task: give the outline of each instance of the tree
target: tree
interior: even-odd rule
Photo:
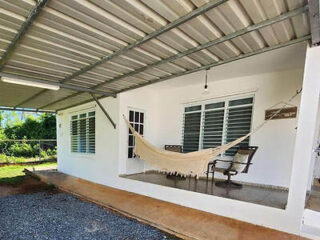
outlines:
[[[6,120],[6,125],[4,129],[4,133],[8,139],[56,139],[56,120],[55,115],[51,114],[43,114],[36,116],[31,114],[24,117],[26,117],[23,122],[17,118],[17,115],[8,115],[4,117],[10,117],[11,119],[10,121]]]
[[[39,134],[39,137],[42,139],[56,139],[56,116],[53,114],[48,114],[48,113],[40,116],[41,130]]]
[[[3,115],[3,111],[0,111],[0,129],[2,129],[3,119],[4,121]]]

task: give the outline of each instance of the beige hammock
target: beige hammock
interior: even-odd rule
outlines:
[[[145,140],[131,125],[125,116],[123,114],[123,117],[131,131],[135,137],[135,148],[134,152],[139,158],[147,162],[149,166],[153,167],[158,170],[162,172],[171,173],[177,173],[185,176],[189,175],[198,177],[204,174],[207,168],[208,163],[213,159],[222,153],[229,149],[238,144],[257,131],[266,124],[268,120],[270,120],[275,116],[281,112],[281,110],[285,108],[287,104],[286,103],[283,107],[276,112],[268,119],[263,122],[257,127],[246,135],[243,136],[231,142],[221,146],[188,153],[181,153],[173,152],[158,148],[154,146]],[[289,102],[293,100],[301,91],[297,91],[297,92],[289,101]]]
[[[211,159],[212,159],[225,151],[241,142],[251,135],[254,132],[251,132],[244,136],[234,141],[216,148],[211,148],[193,152],[187,153],[181,153],[173,152],[158,148],[154,146],[144,139],[131,125],[125,116],[123,115],[125,121],[135,137],[135,149],[134,151],[137,156],[147,162],[149,166],[153,167],[162,172],[170,173],[174,173],[176,172],[182,175],[200,176],[206,171],[207,165]]]

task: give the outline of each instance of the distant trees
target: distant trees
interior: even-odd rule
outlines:
[[[55,115],[51,114],[42,114],[38,116],[32,115],[27,115],[24,121],[21,121],[15,114],[10,116],[10,120],[8,116],[2,115],[2,118],[6,121],[4,126],[0,128],[7,139],[56,139],[56,119]],[[0,134],[1,136],[1,131]]]
[[[0,162],[1,162],[1,158],[8,158],[5,156],[18,157],[34,157],[38,155],[40,150],[41,157],[52,156],[56,155],[56,148],[55,143],[43,142],[39,145],[38,141],[27,142],[27,141],[20,142],[6,141],[1,141],[2,140],[20,140],[24,139],[27,140],[50,139],[56,139],[56,119],[55,115],[51,114],[24,114],[23,116],[19,116],[16,112],[0,112]],[[23,120],[19,118],[23,117]]]

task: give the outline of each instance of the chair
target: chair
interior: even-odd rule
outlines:
[[[182,153],[182,146],[180,145],[165,145],[165,150],[170,151],[181,153]]]
[[[226,187],[235,188],[242,188],[242,185],[231,181],[231,176],[237,175],[239,173],[248,173],[249,168],[252,163],[251,162],[254,155],[258,148],[257,146],[250,146],[246,147],[240,147],[237,152],[234,156],[232,160],[221,160],[217,159],[212,162],[209,163],[207,169],[206,176],[207,174],[207,182],[209,178],[209,174],[212,173],[212,181],[214,181],[214,173],[216,172],[220,172],[227,176],[227,180],[215,183],[216,186],[221,187],[228,188]],[[222,162],[229,163],[229,166],[226,168],[220,168],[216,166],[218,162]]]
[[[165,150],[175,152],[182,153],[182,146],[180,145],[165,145]],[[175,179],[177,178],[183,180],[187,179],[183,176],[179,176],[176,172],[172,175],[168,174],[165,176],[170,179]]]

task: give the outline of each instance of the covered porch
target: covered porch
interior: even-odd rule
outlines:
[[[228,126],[228,114],[234,109],[242,114],[238,117],[246,121],[237,122],[239,132],[235,137],[241,137],[260,124],[265,120],[266,110],[273,106],[277,109],[281,108],[284,104],[289,104],[285,107],[297,107],[297,116],[300,108],[300,93],[290,103],[286,102],[301,89],[303,82],[303,71],[305,63],[306,44],[298,44],[255,56],[215,68],[207,72],[208,86],[209,93],[203,95],[203,89],[206,72],[194,73],[187,77],[175,79],[170,82],[161,83],[142,90],[138,89],[119,95],[120,113],[127,112],[129,119],[133,126],[143,126],[143,135],[151,143],[162,150],[167,145],[177,145],[183,148],[193,148],[193,151],[207,147],[216,147],[225,143],[228,134],[236,134],[227,130]],[[194,177],[181,178],[158,172],[156,167],[150,166],[144,161],[131,155],[131,135],[127,136],[128,129],[121,116],[119,116],[120,138],[120,153],[119,165],[121,178],[187,191],[271,207],[284,210],[287,206],[292,166],[292,159],[296,137],[297,117],[271,120],[263,128],[253,135],[245,142],[245,146],[258,146],[258,150],[253,157],[247,173],[240,173],[232,177],[233,181],[242,185],[241,189],[215,187],[216,182],[220,182],[228,178],[217,171],[213,180],[210,172],[208,181],[204,173],[198,180]],[[194,128],[194,125],[186,126],[188,114],[197,114],[201,120],[195,133],[196,139],[186,139],[188,128]],[[234,108],[205,109],[213,104],[252,98],[250,104],[240,105]],[[212,125],[206,126],[206,113],[210,113],[210,119],[217,118],[221,119],[220,123],[216,121],[214,127],[219,123],[222,129],[212,130]],[[238,148],[232,148],[232,151],[212,159],[231,160]],[[130,111],[144,114],[143,124],[139,123],[141,119],[130,119]],[[203,110],[186,112],[192,106],[202,106]],[[218,167],[228,168],[228,164],[218,162]],[[215,112],[225,112],[224,121],[222,116]],[[215,138],[211,135],[220,136]]]

